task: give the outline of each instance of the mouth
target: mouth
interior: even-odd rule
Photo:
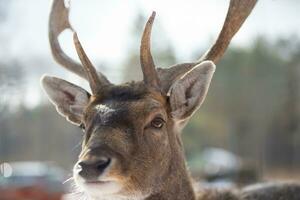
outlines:
[[[109,161],[110,167],[106,167],[105,171],[101,174],[96,176],[95,177],[90,179],[86,179],[80,175],[80,171],[83,169],[77,167],[77,165],[75,165],[73,173],[76,185],[83,191],[90,195],[91,196],[99,196],[116,194],[121,191],[123,187],[119,180],[109,175],[110,169],[113,164],[114,160]]]
[[[110,183],[113,181],[101,181],[98,180],[94,181],[85,181],[84,184],[89,185],[101,185]]]
[[[116,194],[121,191],[122,187],[118,182],[111,180],[104,181],[102,180],[97,180],[93,181],[82,181],[82,182],[78,184],[83,190],[91,196],[95,196],[96,197],[110,195]]]
[[[100,178],[92,180],[85,180],[81,179],[81,184],[85,186],[86,187],[105,187],[109,185],[119,184],[118,183],[116,180],[105,177],[101,177],[103,178]]]

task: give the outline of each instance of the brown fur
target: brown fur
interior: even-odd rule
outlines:
[[[78,161],[85,165],[94,164],[92,170],[84,170],[80,163],[76,164],[74,168],[75,181],[94,199],[105,200],[143,200],[261,200],[300,200],[300,186],[296,184],[268,185],[254,189],[248,188],[238,191],[225,191],[210,189],[203,189],[199,191],[193,188],[191,179],[185,163],[184,152],[180,134],[181,130],[195,111],[200,107],[204,100],[213,74],[215,70],[215,65],[222,56],[234,35],[239,29],[255,5],[257,0],[242,1],[238,0],[231,0],[227,16],[220,34],[214,45],[210,49],[200,60],[192,63],[184,63],[162,69],[156,69],[150,52],[150,36],[155,12],[149,19],[144,31],[141,44],[141,64],[145,82],[133,82],[116,86],[110,83],[105,76],[94,68],[82,48],[75,32],[74,35],[74,43],[82,65],[78,64],[63,52],[58,41],[58,37],[63,30],[69,29],[73,31],[68,20],[69,10],[64,4],[64,0],[54,0],[52,6],[49,25],[49,37],[52,53],[56,61],[68,69],[89,81],[93,95],[91,96],[83,89],[59,78],[47,76],[42,77],[42,83],[51,101],[56,107],[57,111],[72,123],[85,128],[85,133],[82,145],[82,150]],[[100,193],[102,183],[109,182],[112,194],[104,194]],[[157,118],[160,125],[163,120],[163,126],[157,126]],[[85,172],[84,176],[78,173]],[[103,177],[111,179],[103,180]]]
[[[104,155],[109,155],[117,158],[117,162],[109,172],[109,176],[116,178],[124,187],[121,194],[125,196],[134,193],[138,191],[147,196],[147,200],[211,200],[229,200],[276,199],[274,189],[265,190],[265,189],[244,192],[209,190],[203,190],[196,194],[192,186],[192,180],[186,167],[183,147],[179,132],[177,132],[175,123],[170,114],[170,109],[168,105],[168,98],[163,94],[146,87],[143,83],[137,82],[108,88],[98,97],[92,97],[83,119],[86,128],[82,152],[78,160],[86,160],[91,158],[91,154],[84,152],[88,149],[97,149],[95,156]],[[113,122],[102,125],[101,124],[99,115],[94,107],[101,104],[117,110],[117,115],[112,117]],[[145,128],[156,115],[162,116],[166,122],[165,126],[159,130],[151,128]],[[283,195],[288,195],[286,187],[278,187],[277,192],[282,189]],[[298,185],[293,191],[300,191]],[[264,191],[268,191],[268,194],[265,199],[265,195]]]
[[[83,121],[86,127],[86,133],[84,139],[82,152],[79,159],[84,160],[89,159],[89,154],[84,151],[90,148],[101,148],[101,152],[106,152],[118,158],[118,164],[111,170],[110,175],[115,177],[126,186],[124,194],[134,192],[133,190],[139,190],[146,194],[151,194],[147,199],[175,199],[173,195],[177,193],[177,199],[195,199],[188,172],[185,165],[184,156],[180,135],[174,130],[174,123],[170,115],[170,109],[167,104],[168,98],[159,92],[148,88],[141,82],[112,87],[103,92],[99,98],[93,98],[86,110]],[[114,122],[104,126],[99,126],[100,122],[96,122],[100,120],[95,108],[99,104],[107,105],[109,107],[114,108],[119,115],[111,118]],[[146,128],[154,117],[158,115],[161,116],[167,122],[160,131],[150,127]],[[99,131],[92,132],[95,128]],[[123,114],[121,110],[126,110]],[[179,194],[178,191],[184,191]]]

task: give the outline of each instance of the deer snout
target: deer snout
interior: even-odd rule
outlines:
[[[104,173],[105,169],[106,169],[110,166],[111,162],[111,158],[105,157],[101,157],[101,158],[93,160],[94,161],[81,161],[77,164],[78,174],[79,175],[87,181],[99,181],[98,178],[98,177]]]

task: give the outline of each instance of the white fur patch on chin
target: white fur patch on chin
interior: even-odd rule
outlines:
[[[114,181],[98,185],[86,184],[83,182],[82,178],[76,176],[75,181],[77,185],[84,194],[85,200],[143,200],[149,195],[144,195],[138,192],[134,193],[133,192],[130,196],[126,196],[119,194],[122,190],[122,186],[116,182]]]
[[[92,184],[87,185],[85,184],[81,186],[82,188],[88,195],[91,199],[99,199],[104,200],[113,199],[115,198],[111,198],[120,191],[122,187],[117,183],[115,182],[110,182],[99,185],[90,185]]]
[[[121,185],[114,181],[108,181],[104,183],[96,184],[86,184],[82,178],[76,174],[75,173],[74,177],[76,185],[80,187],[79,188],[90,196],[93,197],[100,197],[109,195],[116,194],[121,191],[122,187]]]
[[[110,178],[110,179],[102,177],[102,181],[103,180],[107,181],[107,183],[99,184],[86,184],[83,178],[79,175],[78,174],[75,167],[74,166],[73,174],[74,180],[76,184],[83,195],[84,199],[87,200],[144,200],[147,196],[148,198],[149,194],[145,195],[140,192],[136,191],[126,195],[122,194],[123,186],[117,181]]]
[[[84,185],[80,186],[87,195],[89,197],[86,199],[91,200],[142,200],[146,198],[147,197],[141,194],[133,194],[129,196],[125,196],[118,194],[122,189],[122,186],[119,184],[115,182],[110,182],[105,184],[97,186],[98,185],[88,185],[82,184]]]

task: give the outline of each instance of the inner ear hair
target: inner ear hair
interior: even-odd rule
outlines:
[[[188,119],[201,105],[205,98],[213,75],[215,70],[215,66],[213,62],[209,61],[204,61],[193,68],[172,84],[169,94],[170,98],[169,100],[172,111],[171,113],[173,118],[180,121]]]
[[[69,121],[74,124],[79,125],[83,116],[84,111],[89,101],[91,95],[87,91],[80,87],[62,79],[56,77],[44,75],[41,79],[41,83],[43,88],[46,93],[52,104],[54,104],[58,112],[63,116]]]

